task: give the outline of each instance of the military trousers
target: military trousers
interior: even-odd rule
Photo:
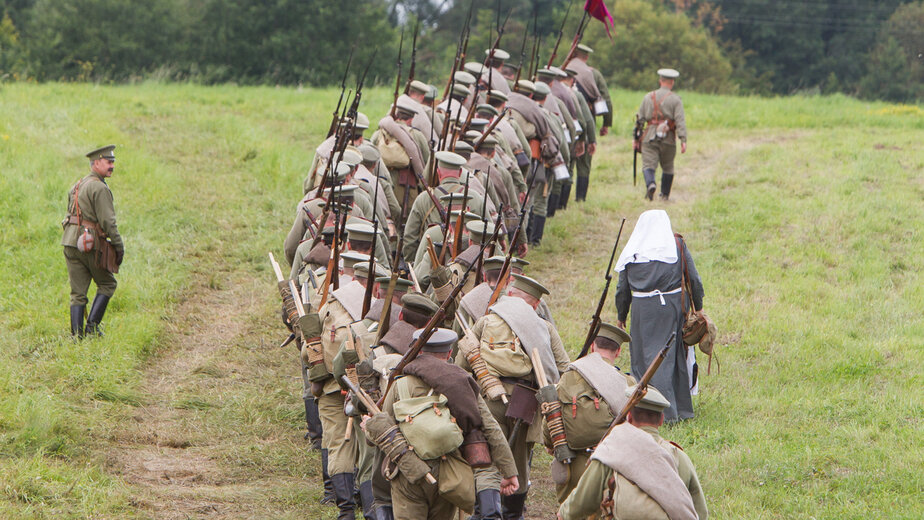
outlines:
[[[406,479],[400,472],[397,477],[391,483],[391,495],[394,518],[398,519],[441,520],[453,520],[457,518],[458,510],[456,506],[441,496],[438,491],[438,485],[432,484],[423,479],[414,485]],[[439,477],[439,464],[431,464],[431,473],[438,481]]]
[[[519,487],[514,494],[522,494],[528,492],[533,442],[529,442],[531,425],[523,422],[518,429],[516,437],[510,447],[517,470]],[[498,423],[505,437],[509,440],[516,421],[506,416],[507,405],[500,401],[487,400],[487,405],[493,416]]]
[[[117,282],[113,274],[97,266],[95,250],[87,253],[80,252],[76,247],[64,246],[63,251],[66,261],[68,276],[71,289],[70,296],[70,306],[88,304],[87,294],[91,281],[95,282],[97,289],[97,293],[111,297],[116,290]]]
[[[643,142],[641,151],[643,163],[643,170],[647,169],[656,170],[659,163],[664,174],[674,174],[674,160],[676,153],[676,142],[657,139]]]
[[[563,484],[556,484],[556,494],[559,505],[563,502],[571,492],[577,485],[587,466],[591,453],[582,450],[577,452],[571,463],[566,465],[568,478]]]
[[[343,409],[344,403],[344,396],[339,391],[325,394],[318,398],[318,407],[323,430],[322,443],[322,448],[328,450],[328,474],[333,475],[344,473],[353,474],[357,448],[355,428],[349,440],[346,437],[347,423],[349,419],[345,414]]]
[[[535,182],[529,193],[529,199],[527,203],[529,207],[528,212],[534,215],[543,216],[547,216],[548,201],[551,190],[551,186],[546,181],[538,181],[540,182]]]
[[[590,153],[585,153],[575,159],[576,166],[577,176],[585,178],[589,177],[591,172],[592,156]]]

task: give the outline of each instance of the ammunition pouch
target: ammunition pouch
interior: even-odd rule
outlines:
[[[509,418],[518,419],[530,425],[534,422],[539,405],[536,396],[536,389],[527,381],[521,379],[514,383],[514,387],[508,404],[505,416]]]

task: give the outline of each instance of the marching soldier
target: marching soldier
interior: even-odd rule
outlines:
[[[71,286],[70,301],[71,335],[77,338],[83,338],[84,334],[103,336],[99,327],[109,302],[117,286],[115,276],[124,256],[124,245],[117,226],[112,193],[105,179],[111,177],[114,170],[114,144],[94,150],[86,155],[90,162],[90,173],[72,187],[68,195],[68,213],[62,224],[64,229],[61,243],[66,261],[69,281]],[[97,291],[84,328],[84,316],[88,302],[87,293],[91,281],[95,282]]]
[[[413,200],[418,192],[417,175],[425,176],[427,163],[430,159],[430,151],[428,138],[411,125],[421,105],[411,100],[398,100],[395,109],[395,116],[387,115],[380,120],[378,129],[373,135],[372,140],[379,150],[381,157],[391,176],[395,194],[403,209],[406,205],[405,200]],[[402,222],[405,215],[401,215],[394,220]]]
[[[612,124],[612,115],[613,107],[605,80],[599,70],[589,66],[587,62],[593,49],[586,45],[580,43],[576,48],[572,59],[565,68],[574,72],[576,88],[584,97],[594,116],[602,116],[602,125],[600,129],[600,136],[607,135]],[[576,195],[576,200],[585,200],[589,182],[592,155],[595,151],[592,146],[590,153],[584,153],[578,161]]]
[[[670,403],[653,387],[649,385],[647,395],[630,412],[628,421],[612,429],[596,448],[577,486],[561,505],[558,512],[558,520],[576,520],[599,514],[604,518],[616,518],[628,520],[691,520],[702,518],[686,483],[678,472],[679,468],[674,456],[663,447],[663,441],[653,434],[634,425],[631,417],[649,416],[654,408],[666,408]],[[705,501],[701,509],[705,514]],[[642,427],[649,426],[645,421]]]
[[[552,471],[559,503],[563,502],[580,480],[594,447],[599,443],[614,419],[626,404],[625,389],[636,381],[630,376],[622,373],[614,364],[620,353],[622,344],[631,339],[625,331],[607,323],[601,323],[597,334],[593,341],[590,353],[575,362],[564,372],[557,386],[558,397],[562,404],[563,426],[569,448],[575,452],[575,456],[568,465],[553,459]],[[551,448],[551,438],[546,424],[546,446]]]
[[[510,396],[508,405],[498,398],[487,401],[488,407],[502,429],[511,447],[521,484],[515,493],[502,499],[505,519],[521,519],[528,491],[530,458],[533,445],[542,440],[542,428],[535,394],[538,380],[535,374],[533,356],[538,354],[537,364],[542,366],[546,380],[553,384],[559,382],[560,372],[568,368],[570,361],[557,331],[553,325],[539,317],[535,310],[543,294],[548,294],[548,290],[531,278],[515,274],[507,295],[488,308],[488,314],[478,319],[460,343],[456,363],[467,371],[474,373],[470,361],[472,352],[477,349],[479,356],[485,363],[489,373],[501,381],[505,395]],[[478,484],[479,491],[492,488],[491,479],[483,478]]]
[[[381,412],[363,420],[363,426],[369,438],[377,442],[384,452],[398,451],[393,440],[398,434],[426,464],[438,483],[432,484],[423,480],[423,475],[408,475],[400,470],[391,482],[391,498],[395,518],[445,520],[455,519],[459,508],[469,512],[473,510],[475,494],[472,466],[495,466],[503,477],[500,490],[507,495],[520,486],[516,465],[502,432],[468,374],[447,361],[458,335],[447,329],[436,329],[423,347],[419,356],[405,366],[402,378],[398,378],[386,396]],[[391,431],[396,423],[401,425],[399,433]],[[415,331],[414,338],[419,336],[422,330]]]
[[[682,99],[672,90],[679,72],[673,69],[658,69],[660,88],[647,94],[643,99],[638,112],[638,120],[647,124],[640,143],[634,145],[640,146],[643,160],[643,172],[646,185],[646,198],[652,201],[657,186],[655,182],[655,172],[659,163],[662,170],[660,200],[668,200],[674,176],[674,160],[676,153],[676,139],[679,138],[681,143],[681,154],[686,152],[687,132]]]

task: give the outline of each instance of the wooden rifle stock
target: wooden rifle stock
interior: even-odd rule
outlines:
[[[586,355],[598,332],[601,319],[601,313],[604,306],[612,278],[612,274],[613,264],[625,222],[625,217],[621,222],[619,230],[611,255],[605,275],[605,286],[592,319],[591,324],[582,349],[578,356],[579,359]]]

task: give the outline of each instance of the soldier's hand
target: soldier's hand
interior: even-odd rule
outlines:
[[[526,197],[526,192],[520,192],[518,195],[518,200],[521,207],[524,202]]]
[[[116,250],[115,255],[115,260],[117,265],[120,266],[122,263],[124,256],[124,249],[120,250]]]
[[[518,245],[518,256],[522,258],[525,257],[528,252],[528,246],[525,242]]]
[[[575,155],[576,157],[580,157],[584,155],[585,151],[585,146],[586,146],[584,141],[578,141],[575,146]]]
[[[616,323],[616,326],[621,329],[625,330],[626,326],[625,321],[618,320]]]
[[[501,482],[501,493],[505,496],[510,496],[516,492],[519,487],[519,484],[517,476],[513,476],[508,478],[503,478]]]
[[[592,157],[595,153],[596,149],[596,143],[591,143],[587,146],[588,150],[588,152]]]
[[[600,132],[600,136],[605,136],[607,135],[609,131],[609,127],[603,126],[605,127],[601,127]]]
[[[686,149],[686,143],[687,142],[683,141],[681,143],[681,152],[682,154],[685,153]]]

